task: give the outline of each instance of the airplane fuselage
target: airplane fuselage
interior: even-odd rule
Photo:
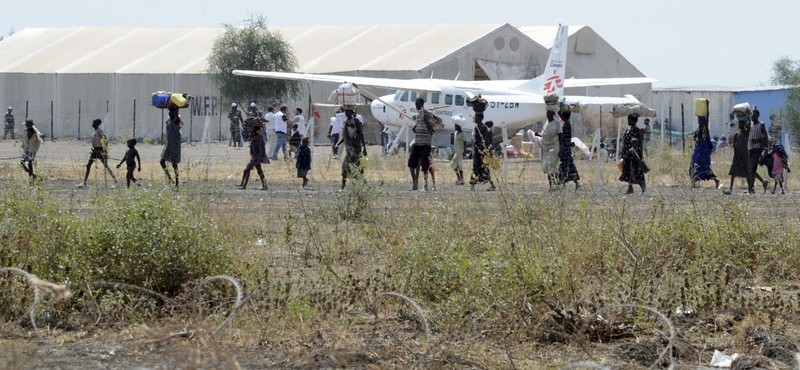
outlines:
[[[455,130],[452,116],[460,114],[466,118],[467,122],[462,128],[471,131],[474,127],[474,111],[471,104],[467,103],[467,93],[498,96],[509,94],[504,92],[487,90],[474,90],[452,87],[442,87],[442,93],[420,93],[402,90],[397,90],[396,94],[383,96],[380,100],[374,100],[371,105],[372,113],[377,120],[392,127],[397,131],[404,123],[413,124],[411,117],[418,113],[414,101],[418,96],[422,96],[426,101],[425,106],[427,110],[433,108],[433,112],[442,119],[446,130]],[[492,120],[499,129],[504,122],[510,136],[520,129],[537,122],[545,120],[545,103],[536,103],[517,101],[510,95],[506,101],[496,98],[490,101],[484,113],[484,122]],[[385,102],[404,112],[404,115],[386,106]]]

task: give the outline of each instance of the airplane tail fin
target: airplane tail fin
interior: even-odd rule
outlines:
[[[568,39],[568,27],[560,24],[546,64],[542,74],[516,87],[514,89],[528,92],[541,94],[545,95],[550,94],[564,95],[564,86]]]

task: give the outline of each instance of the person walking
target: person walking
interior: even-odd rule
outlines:
[[[127,145],[128,149],[120,162],[116,167],[118,169],[121,167],[122,163],[126,163],[126,171],[127,169],[126,177],[127,187],[129,188],[132,182],[138,185],[137,181],[134,177],[134,172],[138,161],[138,171],[141,172],[141,162],[139,154],[135,146],[138,140],[132,138],[127,141]]]
[[[22,144],[23,154],[20,163],[22,167],[29,175],[31,184],[33,184],[37,178],[37,176],[33,170],[33,163],[42,142],[42,135],[34,125],[33,119],[27,119],[25,122],[26,131],[22,133]]]
[[[265,138],[266,145],[267,149],[267,153],[271,153],[274,149],[276,142],[275,125],[276,119],[275,108],[271,106],[267,108],[268,112],[265,114],[264,119],[265,120],[264,125],[262,128],[262,133]]]
[[[411,148],[411,152],[409,156],[408,165],[410,169],[412,178],[412,191],[418,190],[419,176],[418,167],[421,167],[424,179],[424,191],[428,191],[428,173],[430,165],[430,160],[431,140],[434,133],[433,125],[424,108],[425,100],[421,97],[417,97],[415,101],[415,106],[418,112],[415,125],[412,129],[415,135],[414,142]]]
[[[166,165],[166,162],[171,162],[175,174],[175,186],[177,191],[179,187],[179,178],[178,165],[181,160],[181,129],[183,122],[178,113],[178,108],[170,108],[166,125],[167,136],[167,140],[161,156],[160,164],[169,181],[172,182],[172,179]]]
[[[754,186],[756,177],[761,182],[765,194],[768,187],[768,181],[761,177],[757,172],[760,159],[766,152],[768,148],[769,136],[764,123],[759,120],[760,114],[759,109],[754,109],[752,113],[752,121],[749,134],[749,142],[750,148],[749,155],[750,159],[749,163],[748,192],[754,194]]]
[[[364,137],[362,123],[356,117],[355,113],[351,108],[344,111],[346,119],[341,132],[342,137],[340,143],[344,144],[346,153],[345,158],[342,164],[342,185],[341,189],[344,190],[346,183],[348,177],[355,177],[359,178],[363,177],[363,169],[360,162],[362,156],[367,156],[366,141]]]
[[[6,140],[8,134],[10,133],[12,140],[15,140],[15,134],[14,129],[15,119],[12,110],[13,110],[11,106],[7,106],[7,111],[4,115],[4,133],[3,140]]]
[[[333,159],[338,159],[338,151],[339,147],[340,133],[343,123],[343,121],[340,117],[341,113],[340,109],[337,109],[334,114],[334,116],[330,118],[331,123],[330,124],[328,133],[327,138],[331,139],[332,147],[332,155]]]
[[[303,179],[302,188],[305,190],[314,190],[306,187],[308,183],[308,173],[311,169],[311,151],[309,145],[309,136],[304,136],[301,141],[301,145],[298,149],[296,156],[297,177]]]
[[[255,126],[250,127],[250,158],[243,173],[242,179],[238,189],[245,190],[250,178],[250,174],[253,168],[256,169],[262,184],[262,188],[259,190],[267,190],[268,188],[263,170],[261,164],[264,163],[270,164],[269,160],[267,156],[264,139],[261,134],[261,126]]]
[[[86,187],[88,178],[93,164],[98,160],[101,162],[104,168],[114,181],[113,189],[118,182],[113,172],[108,165],[108,139],[100,127],[103,122],[99,119],[94,119],[92,123],[94,130],[92,137],[90,155],[86,167],[85,175],[82,183],[78,184],[77,187],[80,188]]]
[[[628,123],[629,127],[623,135],[623,142],[620,154],[623,160],[623,169],[618,181],[628,182],[628,191],[624,194],[633,194],[633,184],[638,184],[641,188],[642,193],[646,191],[645,176],[641,168],[639,162],[642,157],[643,153],[642,145],[643,141],[643,136],[641,131],[636,126],[638,119],[638,114],[632,114],[628,116]]]
[[[547,175],[549,186],[549,190],[553,191],[559,183],[558,177],[559,167],[560,143],[563,137],[562,124],[556,119],[557,113],[549,109],[546,113],[547,121],[541,132],[541,163],[543,172]]]
[[[297,131],[301,134],[301,139],[307,135],[307,131],[306,120],[302,113],[304,111],[300,108],[296,108],[294,118],[292,119],[293,125],[297,125]]]
[[[238,147],[242,146],[241,137],[241,131],[243,120],[242,116],[241,111],[238,110],[238,103],[231,103],[231,109],[228,115],[230,122],[229,130],[231,134],[231,138],[229,142],[229,146]]]
[[[261,112],[259,111],[255,102],[252,102],[248,109],[246,123],[246,127],[245,129],[249,137],[249,133],[253,130],[251,130],[253,126],[262,126],[264,119]],[[262,138],[264,138],[265,133],[261,132]]]
[[[771,194],[776,194],[777,186],[780,185],[781,190],[779,195],[785,195],[784,186],[784,182],[785,178],[784,171],[791,172],[791,171],[788,165],[788,155],[785,150],[784,146],[776,142],[773,144],[773,148],[768,157],[771,159],[771,166],[768,165],[770,176],[774,179],[775,183]]]
[[[566,184],[567,182],[574,181],[576,192],[580,187],[579,183],[580,177],[573,158],[572,153],[573,144],[571,140],[571,124],[570,120],[571,116],[571,112],[567,111],[563,111],[560,116],[563,120],[562,129],[562,133],[559,137],[559,156],[560,162],[558,175],[558,179],[561,184]]]
[[[489,128],[483,122],[483,114],[476,113],[475,118],[476,125],[473,131],[473,154],[472,173],[470,181],[470,189],[474,191],[474,186],[479,183],[489,182],[491,185],[487,191],[493,191],[497,189],[492,182],[488,166],[484,159],[489,157],[491,145]]]
[[[455,171],[457,176],[456,185],[465,185],[463,170],[463,162],[464,152],[466,148],[466,135],[462,129],[462,124],[466,123],[466,119],[460,114],[452,118],[455,124],[455,131],[453,135],[453,151],[454,149],[453,157],[451,161],[451,168]]]
[[[694,133],[695,146],[690,164],[690,168],[689,172],[692,179],[693,189],[698,181],[703,181],[714,180],[716,189],[720,189],[720,182],[711,168],[711,155],[714,150],[714,145],[711,140],[709,135],[708,120],[707,116],[698,116],[698,128]]]
[[[276,140],[274,149],[270,156],[272,160],[277,160],[277,155],[279,150],[283,150],[284,160],[288,160],[287,153],[287,148],[286,135],[288,131],[287,122],[289,118],[285,115],[288,109],[286,106],[281,106],[279,112],[275,116],[275,128]]]
[[[734,183],[736,177],[742,177],[749,180],[750,157],[748,147],[750,129],[749,122],[749,118],[745,113],[735,112],[738,123],[738,129],[733,138],[733,151],[734,153],[731,166],[728,173],[731,178],[729,191],[722,191],[726,194],[732,194]]]

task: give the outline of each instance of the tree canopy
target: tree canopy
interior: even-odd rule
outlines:
[[[787,57],[781,57],[773,63],[773,73],[771,79],[772,84],[787,85],[794,85],[794,87],[790,88],[778,116],[779,121],[778,123],[787,129],[790,135],[797,140],[800,138],[800,61],[794,60]]]
[[[234,76],[231,72],[236,69],[249,70],[294,72],[297,68],[297,60],[289,43],[285,41],[280,33],[268,31],[265,17],[258,15],[252,15],[244,21],[242,26],[224,25],[225,31],[215,40],[209,60],[208,78],[218,87],[223,99],[242,103],[264,101],[276,101],[297,96],[300,91],[300,85],[293,81]]]

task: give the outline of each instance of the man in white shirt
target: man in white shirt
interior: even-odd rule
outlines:
[[[382,140],[383,150],[384,154],[388,153],[389,147],[391,143],[390,139],[391,135],[391,130],[389,126],[385,124],[383,124],[382,135]]]
[[[275,124],[276,120],[276,116],[274,107],[270,106],[267,112],[264,117],[265,121],[264,128],[262,131],[265,136],[267,144],[267,149],[266,153],[271,153],[274,149],[276,143]]]
[[[330,118],[331,123],[330,124],[329,131],[327,137],[331,139],[332,145],[332,153],[334,159],[338,159],[338,153],[340,133],[341,128],[343,123],[339,116],[341,113],[339,109],[337,109],[334,116]]]
[[[295,116],[292,121],[293,121],[293,123],[298,125],[297,131],[300,133],[301,137],[303,137],[307,135],[307,130],[304,116],[302,115],[302,111],[303,112],[301,108],[296,108],[296,111]]]
[[[286,117],[286,113],[288,109],[286,106],[281,106],[279,112],[275,114],[275,131],[276,137],[275,146],[271,155],[271,159],[277,160],[278,151],[282,149],[284,155],[284,159],[288,159],[287,152],[287,141],[286,143],[287,125],[288,117]]]

